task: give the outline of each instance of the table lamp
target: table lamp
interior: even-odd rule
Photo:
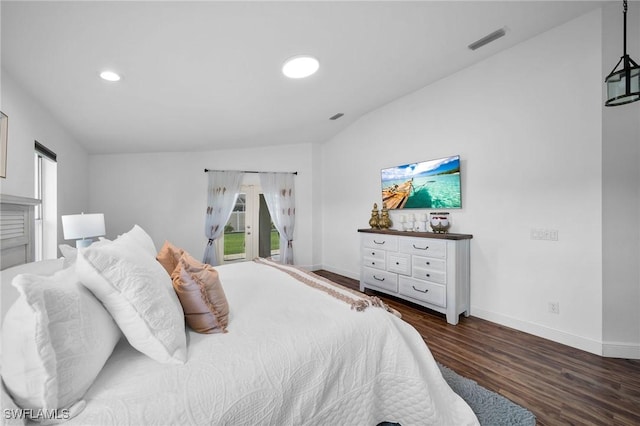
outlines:
[[[105,229],[104,214],[83,214],[67,215],[61,215],[64,238],[65,240],[76,239],[76,248],[88,247],[93,241],[93,237],[101,236],[105,235]]]

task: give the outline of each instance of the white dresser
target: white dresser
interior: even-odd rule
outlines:
[[[359,229],[361,236],[361,267],[360,290],[367,288],[395,296],[445,314],[448,323],[455,325],[461,313],[468,317],[470,308],[470,241],[472,235],[447,233],[441,234],[418,232],[406,232],[389,230]]]

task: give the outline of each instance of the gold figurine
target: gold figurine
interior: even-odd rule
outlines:
[[[389,214],[387,208],[383,207],[382,210],[381,217],[379,221],[379,227],[382,229],[388,229],[392,226],[392,222],[389,216]]]
[[[372,229],[381,227],[380,226],[380,218],[378,210],[377,203],[374,203],[373,208],[371,212],[371,217],[369,221],[369,224]]]

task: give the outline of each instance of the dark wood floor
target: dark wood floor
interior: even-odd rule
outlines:
[[[397,299],[378,294],[385,302],[402,313],[403,319],[415,327],[426,342],[437,361],[459,373],[527,408],[535,414],[539,425],[640,425],[640,360],[629,360],[605,358],[489,322],[478,318],[461,316],[459,324],[455,326],[448,324],[443,315]],[[358,289],[357,281],[326,271],[315,271],[320,275],[346,286]]]

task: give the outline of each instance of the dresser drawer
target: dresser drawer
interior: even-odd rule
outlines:
[[[373,248],[363,248],[362,253],[362,257],[364,258],[377,259],[384,260],[386,257],[386,251],[381,249]]]
[[[375,254],[378,256],[366,256],[372,252],[365,251],[362,261],[363,266],[365,266],[382,270],[386,270],[386,262],[385,257],[386,254],[383,250]]]
[[[446,284],[446,272],[434,271],[429,269],[419,268],[414,268],[412,276],[417,279],[423,280],[430,281],[441,284]]]
[[[373,234],[362,234],[362,243],[364,248],[369,248],[380,249],[390,251],[397,251],[398,245],[398,237],[393,235]]]
[[[393,272],[404,275],[411,275],[411,256],[407,254],[399,253],[387,253],[387,271]]]
[[[445,259],[447,250],[445,241],[432,239],[416,238],[401,238],[399,242],[399,251],[410,254],[436,258]]]
[[[363,267],[361,281],[366,284],[385,289],[394,292],[398,292],[398,275],[390,272],[378,270],[371,268],[367,267]]]
[[[399,293],[406,296],[432,304],[445,308],[446,308],[446,286],[428,282],[416,280],[410,278],[400,277],[399,282]]]
[[[412,264],[413,268],[429,269],[429,270],[445,272],[446,270],[446,260],[442,259],[434,258],[419,256],[412,256]]]

